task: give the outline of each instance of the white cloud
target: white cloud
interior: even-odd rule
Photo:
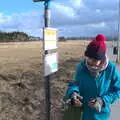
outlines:
[[[94,10],[85,6],[79,9],[75,9],[70,7],[71,6],[63,5],[65,6],[61,5],[61,6],[57,3],[55,4],[54,2],[53,6],[52,11],[53,9],[52,13],[52,25],[55,26],[60,27],[58,26],[65,25],[81,25],[90,24],[94,24],[102,22],[106,22],[113,21],[117,19],[117,12],[113,10],[104,10],[104,11],[100,9],[94,9]],[[54,10],[55,7],[56,10]],[[72,13],[71,11],[72,9]]]
[[[62,29],[64,30],[60,33],[64,33],[65,36],[69,35],[84,35],[82,34],[90,35],[91,32],[91,36],[92,35],[98,32],[104,33],[108,35],[111,33],[115,33],[116,29],[116,25],[118,24],[118,5],[118,1],[109,0],[103,1],[105,0],[83,0],[85,1],[80,0],[76,0],[76,2],[75,4],[75,0],[71,0],[72,5],[65,3],[64,5],[62,4],[64,7],[64,9],[60,10],[61,7],[59,8],[56,7],[56,10],[51,13],[53,14],[52,21],[52,26],[58,27],[61,31]],[[65,14],[65,8],[69,8],[68,7],[73,11],[68,13],[72,16],[73,12],[74,13],[74,17],[71,17],[67,15],[69,14]],[[54,9],[58,4],[59,3],[55,2],[53,8],[51,9]],[[76,8],[75,5],[76,3],[78,6]],[[71,31],[74,31],[74,33],[71,33]],[[78,33],[78,31],[80,31],[79,34]],[[80,4],[77,4],[77,3],[78,2]],[[110,34],[112,35],[114,34]]]
[[[63,5],[64,4],[57,3],[53,3],[52,6],[53,6],[53,10],[58,10],[57,11],[56,16],[58,13],[58,17],[60,13],[61,14],[64,16],[69,17],[69,19],[73,18],[75,15],[75,11],[72,7]],[[56,11],[52,11],[54,12]],[[53,13],[53,14],[54,14],[55,13]],[[62,16],[61,15],[61,17],[62,17]]]
[[[39,36],[41,35],[40,31],[42,27],[43,29],[43,19],[40,18],[43,18],[43,13],[40,14],[38,11],[33,11],[31,12],[24,13],[18,14],[14,14],[10,16],[5,16],[4,14],[0,14],[0,30],[3,31],[21,31],[29,33],[27,34],[32,34],[32,36],[34,32],[34,35],[39,35]],[[39,30],[39,34],[38,32]]]
[[[85,36],[94,36],[98,34],[99,33],[106,34],[104,35],[109,36],[113,37],[113,36],[118,34],[117,26],[115,22],[113,24],[112,22],[106,23],[103,22],[95,24],[81,25],[75,25],[63,27],[60,27],[59,32],[60,30],[59,35],[62,36],[66,36],[66,38],[68,34],[70,37],[73,37],[78,36],[76,37]],[[113,31],[110,30],[112,29]]]
[[[78,8],[83,7],[84,7],[84,3],[83,0],[70,0],[73,6]]]
[[[53,27],[57,27],[60,31],[59,30],[60,35],[71,36],[92,35],[96,35],[94,34],[99,33],[112,34],[110,35],[116,34],[117,27],[118,21],[118,0],[66,0],[68,1],[62,0],[53,0],[51,3],[51,14],[52,12],[51,19],[51,26]],[[11,16],[8,16],[2,13],[0,13],[0,30],[4,30],[8,31],[17,30],[26,32],[33,35],[41,36],[41,29],[44,25],[43,14],[43,10],[39,11],[31,11],[23,13],[12,14]]]
[[[108,10],[116,10],[117,7],[118,9],[118,0],[84,0],[84,4],[88,7],[93,9],[97,9]]]
[[[11,20],[11,16],[7,16],[2,13],[0,13],[0,24],[3,24]]]

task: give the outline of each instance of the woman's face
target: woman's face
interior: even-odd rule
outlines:
[[[103,60],[98,60],[89,58],[87,61],[88,65],[92,67],[93,66],[97,67],[105,63],[104,62]]]
[[[86,65],[88,69],[92,74],[96,76],[100,71],[102,71],[107,67],[108,61],[107,59],[103,60],[99,60],[93,59],[86,57],[85,60]]]

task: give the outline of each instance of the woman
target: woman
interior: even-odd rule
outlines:
[[[107,57],[106,54],[106,45],[105,41],[106,39],[104,35],[100,34],[98,34],[95,39],[96,40],[91,41],[88,45],[85,52],[85,59],[83,60],[77,65],[75,74],[74,79],[75,80],[71,81],[68,87],[65,98],[72,98],[72,104],[75,106],[79,106],[83,107],[83,120],[109,120],[110,114],[110,105],[115,102],[115,100],[119,99],[120,97],[120,74],[117,69],[114,63],[110,62]]]

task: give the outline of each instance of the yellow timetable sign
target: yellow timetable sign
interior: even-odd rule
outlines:
[[[53,28],[44,28],[44,33],[43,31],[44,35],[44,50],[56,49],[57,47],[57,30]]]

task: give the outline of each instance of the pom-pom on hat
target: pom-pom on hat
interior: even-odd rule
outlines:
[[[88,56],[86,57],[92,58],[98,60],[104,60],[106,57],[106,42],[105,44],[106,37],[102,34],[98,34],[95,39],[96,40],[92,40],[88,45],[85,52],[85,56]]]

